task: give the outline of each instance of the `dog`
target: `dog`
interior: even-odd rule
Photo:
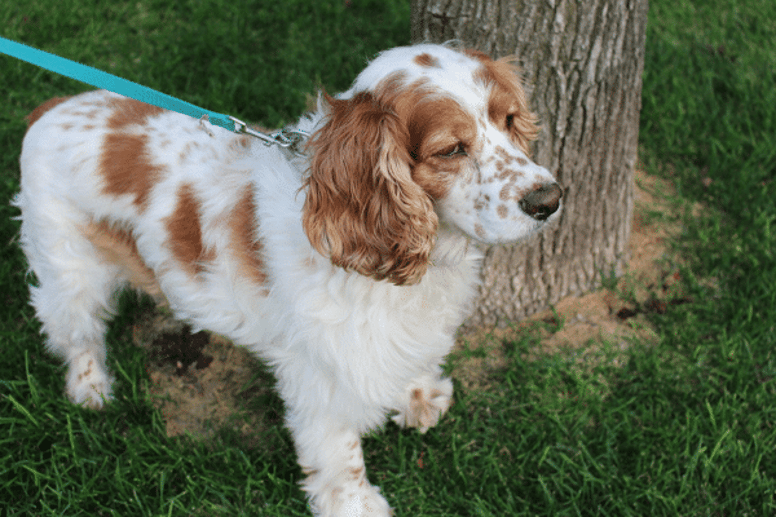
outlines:
[[[454,344],[454,334],[470,310],[479,277],[483,245],[516,242],[536,232],[558,217],[563,191],[550,173],[529,159],[529,144],[539,133],[513,62],[443,45],[421,44],[384,51],[368,64],[348,90],[334,97],[320,94],[315,109],[291,128],[312,135],[295,149],[279,147],[103,90],[48,101],[30,114],[20,160],[21,188],[13,203],[21,210],[21,244],[38,284],[31,286],[31,301],[47,338],[47,349],[67,363],[66,394],[73,403],[97,409],[112,399],[112,378],[106,367],[105,320],[115,312],[115,293],[126,286],[148,293],[194,327],[218,333],[253,351],[273,368],[303,474],[302,486],[316,516],[390,516],[389,503],[366,478],[360,435],[383,424],[391,412],[396,423],[426,432],[450,406],[453,386],[439,366]]]

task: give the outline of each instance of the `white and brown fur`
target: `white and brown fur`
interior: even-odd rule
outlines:
[[[21,242],[37,281],[30,294],[50,349],[68,364],[66,391],[72,402],[98,409],[111,399],[113,380],[106,367],[105,319],[113,313],[115,293],[127,285],[147,292],[193,326],[219,333],[248,348],[273,365],[313,511],[324,516],[389,515],[389,504],[367,480],[359,435],[382,424],[391,410],[397,423],[426,430],[435,424],[451,403],[452,383],[441,375],[440,363],[452,347],[455,330],[466,315],[478,280],[481,252],[476,243],[514,242],[540,229],[559,212],[561,190],[549,172],[528,159],[528,143],[538,132],[513,66],[506,60],[494,61],[480,53],[426,44],[387,50],[370,63],[348,91],[334,98],[322,96],[317,109],[294,126],[314,134],[301,155],[106,91],[95,91],[46,103],[31,114],[21,157],[21,191],[14,202],[22,211]]]

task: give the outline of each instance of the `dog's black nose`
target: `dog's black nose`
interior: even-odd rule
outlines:
[[[518,203],[523,212],[535,219],[540,221],[544,221],[558,209],[563,192],[561,187],[556,183],[550,183],[539,186],[524,196]]]

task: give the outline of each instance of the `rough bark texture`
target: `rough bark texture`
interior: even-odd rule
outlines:
[[[412,0],[412,40],[442,42],[454,39],[496,57],[516,54],[533,104],[543,129],[534,147],[534,160],[552,171],[565,189],[563,211],[558,226],[519,245],[489,248],[483,270],[483,286],[469,325],[489,326],[518,320],[543,309],[567,295],[583,293],[599,286],[603,275],[620,274],[628,259],[626,253],[633,213],[633,174],[636,160],[648,0]]]

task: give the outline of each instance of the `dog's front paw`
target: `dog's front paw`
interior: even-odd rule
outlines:
[[[366,486],[359,487],[355,492],[348,493],[342,492],[336,496],[330,516],[335,517],[388,517],[393,515],[393,511],[389,506],[376,487],[370,486],[367,482]]]
[[[414,380],[405,390],[402,405],[398,409],[399,413],[391,418],[400,426],[417,427],[422,434],[435,425],[450,406],[452,401],[453,385],[451,379],[434,376],[428,374]]]
[[[393,511],[380,493],[379,488],[372,486],[365,477],[364,467],[347,469],[327,482],[316,473],[312,473],[303,483],[311,499],[313,513],[317,517],[389,517],[393,515]]]
[[[69,399],[75,404],[82,405],[91,409],[101,409],[106,401],[112,400],[112,380],[105,370],[100,361],[87,351],[70,362],[66,382],[66,393]]]

